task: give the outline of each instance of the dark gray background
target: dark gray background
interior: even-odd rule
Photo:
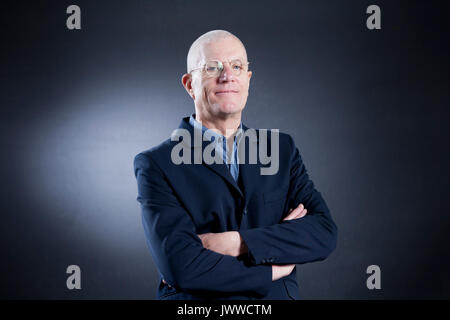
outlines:
[[[246,46],[253,74],[248,102],[243,115],[244,124],[258,128],[277,128],[293,136],[317,189],[321,191],[339,228],[338,248],[326,261],[298,266],[298,278],[303,299],[387,299],[450,298],[450,242],[448,146],[449,92],[449,32],[445,2],[415,1],[77,1],[1,1],[1,125],[0,129],[1,211],[1,298],[78,299],[153,299],[158,279],[155,266],[146,247],[132,166],[133,155],[166,139],[184,116],[193,112],[193,104],[181,85],[180,79],[186,68],[186,57],[190,44],[201,34],[214,29],[225,29],[237,35]],[[67,291],[65,270],[70,263],[80,265],[82,272],[82,290]],[[66,30],[66,7],[71,4],[80,5],[82,13],[82,31]],[[370,31],[366,28],[366,7],[371,4],[380,5],[382,12],[382,30]],[[382,290],[366,289],[366,267],[372,264],[380,265]]]

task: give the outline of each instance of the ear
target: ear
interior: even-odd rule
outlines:
[[[248,71],[247,74],[248,72],[248,79],[250,80],[252,76],[252,71]]]
[[[191,97],[191,98],[195,100],[194,92],[192,86],[192,75],[188,73],[187,73],[183,75],[181,79],[182,84],[185,89]]]

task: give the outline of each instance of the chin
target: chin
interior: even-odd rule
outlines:
[[[232,114],[236,113],[241,112],[243,108],[238,105],[234,103],[228,103],[224,104],[220,104],[218,107],[218,109],[219,113],[228,114]]]

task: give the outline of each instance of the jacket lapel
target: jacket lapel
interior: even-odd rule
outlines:
[[[245,156],[244,163],[239,164],[239,174],[242,180],[243,191],[245,198],[245,206],[247,206],[250,199],[250,195],[254,192],[258,185],[261,164],[257,159],[256,164],[250,164],[248,159],[249,155],[249,150],[251,146],[254,150],[258,151],[258,147],[259,139],[258,130],[256,130],[257,138],[256,142],[251,140],[252,139],[247,139],[247,141],[244,141],[245,138],[240,141],[245,143]],[[245,133],[249,128],[243,124],[243,129]]]
[[[222,178],[229,184],[239,193],[241,197],[245,197],[243,193],[232,176],[226,164],[225,163],[221,164],[214,163],[210,164],[206,164],[202,156],[202,164],[217,174]],[[194,129],[189,123],[189,117],[185,117],[181,122],[179,128],[185,129],[189,131],[191,136],[192,160],[193,161],[195,153],[199,153],[203,155],[203,151],[207,145],[208,145],[212,142],[202,140],[202,146],[196,146],[194,142]],[[200,131],[200,135],[202,134]]]

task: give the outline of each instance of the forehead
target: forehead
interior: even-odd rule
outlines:
[[[247,60],[245,49],[241,43],[237,40],[232,37],[222,39],[213,41],[204,44],[200,47],[199,54],[199,60],[203,62],[211,60],[229,61],[230,60],[239,59],[244,62]]]

